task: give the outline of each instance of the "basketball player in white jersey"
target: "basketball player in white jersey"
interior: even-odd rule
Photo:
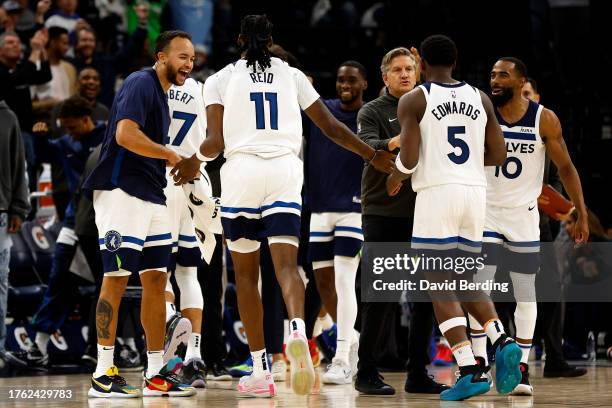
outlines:
[[[197,244],[193,223],[185,194],[181,186],[176,186],[170,174],[171,168],[167,168],[167,185],[164,191],[169,214],[172,239],[172,254],[168,270],[173,271],[180,293],[180,309],[183,314],[175,313],[174,303],[175,299],[169,274],[166,287],[166,319],[167,323],[164,360],[174,357],[181,350],[181,345],[187,344],[182,373],[184,382],[195,387],[205,387],[205,366],[200,351],[203,304],[203,295],[197,277],[197,267],[202,262],[200,249]],[[171,121],[166,146],[183,157],[191,157],[198,149],[206,134],[206,119],[203,96],[203,84],[189,77],[182,86],[173,85],[167,93]]]
[[[401,126],[401,150],[396,161],[397,168],[388,180],[387,189],[391,195],[398,192],[402,180],[412,175],[412,187],[417,193],[411,247],[432,257],[442,257],[452,254],[463,257],[478,254],[481,248],[486,204],[486,188],[485,165],[501,165],[506,157],[503,139],[489,98],[479,90],[451,77],[458,51],[450,38],[436,34],[425,39],[421,45],[422,66],[427,82],[401,97],[398,108],[398,116]],[[481,291],[475,292],[470,302],[460,302],[452,291],[430,290],[435,313],[441,331],[451,346],[460,371],[460,376],[454,386],[440,394],[441,400],[460,400],[487,392],[490,388],[482,366],[476,363],[466,331],[467,322],[462,307],[471,312],[484,327],[496,350],[496,374],[498,391],[503,394],[511,392],[521,379],[519,368],[520,350],[514,341],[506,335],[489,297]],[[454,271],[442,270],[427,270],[424,275],[429,281],[442,282],[454,280]]]
[[[221,169],[221,210],[223,230],[235,269],[239,309],[253,358],[253,374],[240,379],[237,390],[242,394],[269,398],[275,394],[274,383],[268,367],[262,329],[262,306],[257,286],[259,273],[259,239],[268,240],[278,282],[281,287],[290,322],[291,332],[286,349],[290,364],[292,389],[299,394],[308,394],[314,383],[314,372],[305,334],[304,317],[304,285],[298,273],[297,254],[300,224],[303,166],[298,156],[302,141],[301,110],[331,139],[357,154],[381,171],[389,173],[393,170],[392,156],[389,152],[376,151],[361,141],[344,125],[331,115],[304,74],[281,60],[270,55],[272,25],[264,15],[248,15],[242,21],[238,42],[243,53],[241,58],[207,79],[203,98],[207,106],[208,136],[196,154],[203,160],[212,160],[224,149],[227,161]],[[185,182],[194,172],[186,162],[175,167],[176,182]]]
[[[517,304],[515,312],[516,340],[522,351],[521,364],[522,381],[512,393],[516,395],[533,395],[533,389],[530,383],[528,360],[537,318],[535,279],[539,266],[540,235],[537,203],[542,187],[546,153],[558,168],[560,178],[578,212],[578,219],[574,232],[574,238],[577,243],[586,242],[589,234],[586,209],[579,176],[572,162],[563,139],[560,122],[554,112],[522,96],[522,89],[527,80],[527,72],[524,62],[512,57],[503,57],[496,62],[490,74],[490,82],[495,112],[504,135],[508,156],[503,165],[487,168],[487,207],[483,242],[488,265],[480,274],[479,280],[492,279],[502,258],[510,274]],[[486,338],[479,323],[470,317],[471,334],[475,355],[487,366]]]

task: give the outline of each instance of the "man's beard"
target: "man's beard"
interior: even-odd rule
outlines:
[[[499,107],[503,106],[509,102],[513,97],[514,93],[512,88],[504,88],[501,93],[496,95],[492,94],[491,95],[491,99],[494,106]]]
[[[343,96],[338,96],[342,103],[343,103],[348,105],[354,102],[354,101],[358,99],[358,95],[351,94],[350,97],[346,98],[341,97]]]
[[[170,66],[168,66],[167,69],[166,77],[169,83],[176,85],[180,85],[177,80],[178,70]]]

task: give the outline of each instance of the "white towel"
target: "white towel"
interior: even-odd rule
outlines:
[[[202,166],[201,172],[201,176],[189,183],[183,184],[183,190],[188,199],[188,204],[194,225],[197,241],[202,254],[202,257],[209,265],[216,245],[214,234],[222,234],[220,210],[220,199],[213,196],[211,183],[207,173]]]

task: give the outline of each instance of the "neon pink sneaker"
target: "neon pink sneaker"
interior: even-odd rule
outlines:
[[[295,329],[291,334],[287,343],[286,352],[288,358],[290,362],[291,382],[291,387],[296,394],[303,395],[309,394],[315,382],[315,374],[313,364],[310,353],[308,342],[305,336]]]
[[[275,385],[271,374],[269,372],[263,376],[256,376],[252,374],[250,375],[241,377],[238,384],[237,389],[240,394],[247,396],[265,398],[270,398],[275,396]]]

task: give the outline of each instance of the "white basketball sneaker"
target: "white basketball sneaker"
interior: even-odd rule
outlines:
[[[334,358],[331,365],[328,366],[328,370],[322,377],[322,382],[326,384],[336,384],[340,385],[352,383],[353,373],[351,368],[349,364],[340,359]]]
[[[272,364],[271,370],[272,376],[274,381],[284,382],[286,377],[287,365],[285,361],[283,360],[278,360]]]
[[[272,398],[275,394],[275,385],[271,373],[267,373],[264,375],[250,375],[241,377],[237,387],[239,394],[246,396],[265,398]]]
[[[303,395],[309,394],[315,382],[315,374],[309,350],[308,342],[305,336],[296,329],[290,335],[286,348],[286,354],[290,362],[291,382],[291,387],[296,394]]]

